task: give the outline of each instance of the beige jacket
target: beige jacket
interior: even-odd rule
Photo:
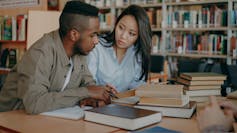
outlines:
[[[65,78],[70,66],[69,60],[64,49],[62,42],[59,36],[59,31],[54,31],[50,33],[45,35],[32,46],[26,53],[21,60],[13,69],[8,75],[8,76],[0,94],[0,112],[5,111],[17,109],[25,109],[28,113],[35,114],[43,112],[76,105],[80,100],[88,97],[88,89],[84,86],[95,84],[95,82],[92,77],[88,69],[85,56],[77,55],[73,56],[72,58],[74,66],[71,76],[70,80],[66,88],[61,92],[65,79]]]

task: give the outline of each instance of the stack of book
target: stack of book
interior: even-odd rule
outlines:
[[[190,118],[192,115],[196,107],[196,103],[195,102],[191,102],[189,101],[189,97],[183,93],[183,85],[167,85],[151,84],[147,84],[145,85],[140,87],[136,89],[135,94],[136,96],[140,97],[139,103],[133,107],[140,108],[163,112],[162,113],[163,116],[175,117],[184,118]]]
[[[212,95],[219,96],[221,95],[221,86],[226,78],[226,75],[216,73],[206,72],[202,73],[200,72],[197,72],[193,73],[181,73],[179,77],[177,78],[177,82],[184,85],[184,90],[185,94],[189,96],[191,101],[192,100],[199,102],[203,102],[208,100],[208,96]]]

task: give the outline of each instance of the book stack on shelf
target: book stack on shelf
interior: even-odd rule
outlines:
[[[148,109],[162,112],[163,117],[164,116],[174,117],[185,118],[190,118],[195,110],[196,108],[196,102],[189,101],[189,97],[183,93],[183,85],[165,85],[151,84],[147,84],[136,89],[135,91],[135,95],[141,98],[136,106],[133,106],[137,108]]]
[[[213,95],[217,96],[221,96],[221,86],[224,82],[225,79],[226,81],[226,75],[216,73],[206,72],[202,73],[198,72],[194,73],[181,73],[179,77],[177,78],[177,82],[184,85],[184,90],[185,94],[189,96],[191,100],[193,100],[199,102],[203,102],[208,100],[208,96]]]
[[[17,17],[4,15],[5,16],[0,16],[0,43],[7,43],[12,44],[10,43],[15,43],[19,42],[20,43],[24,43],[26,40],[26,29],[27,19],[27,15],[19,15],[15,16]],[[24,53],[25,49],[24,47],[16,47],[8,46],[3,44],[2,46],[1,44],[0,59],[0,67],[3,68],[11,68],[20,60]]]
[[[18,15],[15,17],[11,16],[4,15],[6,16],[0,16],[0,40],[11,41],[25,41],[26,39],[26,27],[27,15]]]

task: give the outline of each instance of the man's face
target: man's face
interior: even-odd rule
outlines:
[[[95,17],[91,17],[90,19],[89,17],[89,22],[88,26],[84,31],[80,32],[80,38],[75,42],[74,49],[74,54],[78,54],[85,55],[89,54],[89,53],[95,46],[98,42],[98,38],[97,34],[98,36],[99,26],[99,19]]]

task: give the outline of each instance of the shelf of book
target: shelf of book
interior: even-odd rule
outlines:
[[[180,6],[189,5],[198,5],[211,4],[215,4],[228,3],[228,0],[201,0],[199,1],[191,1],[177,2],[166,2],[165,4],[168,6],[177,6],[182,5]]]
[[[237,2],[237,0],[181,0],[178,2],[174,2],[177,0],[165,0],[155,1],[157,0],[149,1],[131,0],[125,1],[116,6],[117,1],[113,0],[115,1],[111,1],[111,9],[109,12],[112,17],[116,17],[120,12],[130,4],[136,4],[142,7],[144,7],[148,14],[149,18],[151,22],[152,30],[154,34],[159,39],[155,41],[158,49],[153,51],[159,51],[161,50],[169,54],[164,54],[162,55],[181,57],[179,56],[191,57],[195,58],[198,57],[211,58],[230,59],[232,55],[231,53],[230,38],[230,31],[237,31],[237,27],[231,23],[229,23],[233,18],[228,17],[231,16],[229,11],[231,11],[235,14],[237,6],[234,2]],[[196,53],[186,53],[184,49],[192,50],[211,51],[207,49],[213,49],[212,53],[222,53],[226,55],[218,54],[208,54],[204,52]],[[168,51],[178,50],[178,46],[182,46],[183,54],[173,53]],[[102,29],[102,32],[106,32],[111,31],[108,29]],[[176,21],[176,26],[174,25],[173,21]],[[212,40],[212,42],[206,41],[204,40]],[[183,21],[188,21],[186,23]],[[190,39],[192,41],[190,44]],[[195,38],[195,41],[192,40]]]
[[[208,27],[206,28],[164,28],[165,30],[170,31],[227,31],[228,28],[226,27]]]
[[[26,41],[18,41],[6,40],[0,40],[0,43],[13,43],[26,44]]]
[[[162,3],[156,3],[154,4],[136,4],[138,5],[145,8],[156,7],[162,7]],[[117,6],[114,8],[119,9],[123,9],[127,7],[128,6]]]
[[[164,53],[152,53],[152,55],[164,55],[176,57],[183,57],[198,58],[212,58],[225,59],[229,56],[226,55],[214,54],[205,54],[201,53],[203,54],[193,53],[182,53],[178,54],[180,53],[171,52],[168,52]]]
[[[2,66],[5,67],[10,67],[14,66],[16,62],[20,60],[26,49],[27,43],[27,33],[28,11],[31,10],[47,10],[47,1],[43,0],[38,0],[38,4],[34,5],[24,5],[24,6],[17,3],[15,3],[14,8],[0,8],[0,57],[0,61]],[[0,70],[0,74],[6,74],[10,71],[9,70],[8,68],[1,68]],[[11,60],[13,56],[14,60]],[[9,59],[10,57],[11,55],[11,59]]]

